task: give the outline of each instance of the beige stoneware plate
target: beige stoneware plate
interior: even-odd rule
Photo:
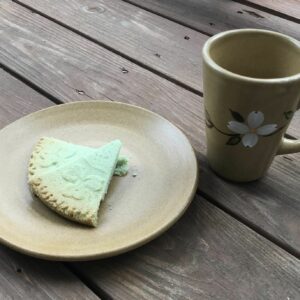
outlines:
[[[120,254],[144,244],[157,236],[170,227],[183,213],[189,204],[195,192],[197,183],[197,162],[192,147],[184,134],[167,120],[147,110],[126,104],[100,101],[88,101],[55,106],[29,115],[11,124],[0,131],[0,241],[14,249],[30,255],[46,259],[71,261],[96,259]],[[114,139],[119,139],[124,143],[121,153],[128,157],[130,166],[129,173],[126,177],[113,177],[107,196],[100,209],[100,220],[97,229],[90,228],[68,221],[57,215],[31,195],[27,183],[27,164],[34,145],[41,136],[48,136],[83,145],[98,147]]]

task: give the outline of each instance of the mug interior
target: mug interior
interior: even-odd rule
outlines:
[[[213,61],[222,68],[239,75],[255,78],[268,79],[279,78],[292,76],[300,73],[300,47],[297,41],[279,34],[265,31],[237,31],[226,34],[212,41],[210,45],[208,54]]]

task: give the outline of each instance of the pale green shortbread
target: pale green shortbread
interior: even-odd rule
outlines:
[[[58,151],[49,150],[53,155],[48,156],[47,148],[42,140],[38,145],[37,145],[30,160],[29,175],[29,183],[34,194],[38,196],[40,200],[55,211],[68,219],[92,226],[97,226],[98,220],[98,212],[100,203],[104,198],[106,194],[118,160],[121,144],[120,140],[116,140],[93,151],[82,147],[78,148],[70,143],[70,147],[58,147]],[[46,157],[40,154],[47,153]],[[56,147],[50,142],[51,147]]]

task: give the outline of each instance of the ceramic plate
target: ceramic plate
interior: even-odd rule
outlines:
[[[97,101],[77,102],[52,107],[29,115],[11,124],[0,131],[0,238],[1,242],[21,252],[38,257],[56,260],[86,260],[107,257],[122,253],[150,241],[171,226],[183,213],[189,204],[195,192],[197,180],[197,162],[192,148],[188,140],[180,130],[165,119],[145,109],[120,103]],[[27,182],[27,167],[29,158],[34,145],[41,136],[53,137],[70,142],[88,146],[97,147],[118,138],[123,142],[122,154],[128,157],[130,168],[126,177],[113,177],[107,196],[100,206],[99,224],[97,228],[90,228],[64,219],[52,211],[31,195]]]

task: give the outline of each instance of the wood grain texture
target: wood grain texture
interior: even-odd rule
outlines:
[[[221,205],[249,223],[272,236],[299,254],[300,248],[300,228],[299,224],[300,216],[300,186],[298,182],[300,175],[300,167],[299,154],[277,157],[264,180],[248,185],[231,184],[217,177],[208,167],[205,157],[205,149],[204,118],[202,98],[110,52],[52,22],[9,1],[4,1],[0,10],[0,36],[2,42],[0,46],[0,62],[5,63],[41,88],[52,94],[63,101],[91,99],[111,99],[138,105],[159,113],[174,123],[186,133],[196,150],[201,168],[200,181],[200,190],[213,198]]]
[[[0,245],[0,299],[7,300],[21,300],[25,299],[44,300],[63,300],[68,299],[73,300],[80,299],[95,300],[100,299],[90,290],[75,276],[61,263],[49,262],[28,257],[17,253]]]
[[[197,135],[204,120],[200,103],[202,98],[162,78],[95,44],[60,26],[9,1],[4,1],[0,13],[0,37],[2,42],[0,46],[0,61],[44,90],[64,102],[92,99],[117,100],[134,104],[139,102],[148,108],[157,112],[163,111],[169,113],[173,120],[182,128],[188,129],[192,123],[194,128],[190,128]],[[182,109],[189,111],[184,119],[181,115]],[[185,106],[187,101],[191,108]]]
[[[126,2],[133,3],[174,20],[203,32],[210,34],[214,34],[221,31],[239,28],[258,28],[282,32],[283,33],[299,39],[300,35],[298,24],[252,7],[228,0],[224,1],[225,0],[188,0],[184,1],[180,0],[126,0]],[[284,1],[276,1],[279,2],[286,2]],[[266,1],[260,1],[261,3]]]
[[[94,284],[101,286],[115,299],[214,299],[248,300],[253,299],[271,300],[276,299],[298,299],[300,295],[300,261],[266,240],[204,200],[203,198],[197,197],[181,220],[169,231],[154,241],[139,249],[122,256],[101,261],[78,263],[73,265],[77,270],[92,280]]]
[[[17,253],[3,246],[0,246],[0,299],[12,299],[16,300],[20,299],[39,299],[43,300],[50,299],[100,299],[90,290],[61,263],[49,262],[31,258]],[[53,105],[53,103],[0,69],[0,128],[6,125],[24,115],[43,108]]]
[[[36,92],[30,88],[1,69],[0,70],[0,117],[0,129],[5,126],[19,118],[32,112],[53,105],[53,103],[40,94]]]
[[[76,0],[48,0],[44,1],[32,0],[22,0],[23,3],[67,25],[98,41],[98,42],[109,46],[139,62],[189,86],[198,91],[202,91],[202,81],[201,50],[204,43],[208,38],[207,36],[136,7],[122,1],[101,0],[96,2],[89,0],[80,1]],[[185,39],[187,35],[189,40]]]
[[[288,17],[292,17],[300,21],[300,4],[299,0],[283,0],[285,1],[279,0],[263,0],[265,1],[257,0],[235,0],[238,2],[243,2],[247,4],[255,4],[258,6],[256,7],[266,8],[274,11],[275,13],[278,12],[287,16]]]
[[[137,61],[166,75],[199,92],[202,92],[202,76],[201,53],[204,43],[208,38],[208,36],[180,25],[119,0],[103,0],[95,2],[90,0],[79,1],[77,0],[48,0],[44,1],[32,0],[21,0],[21,2],[58,21],[68,26],[101,43],[109,46]],[[288,133],[299,138],[300,114],[293,121],[296,126],[291,126]],[[207,2],[196,2],[204,5]],[[163,2],[159,2],[161,6]]]
[[[289,127],[287,131],[290,135],[299,139],[300,137],[300,110],[296,111]]]

